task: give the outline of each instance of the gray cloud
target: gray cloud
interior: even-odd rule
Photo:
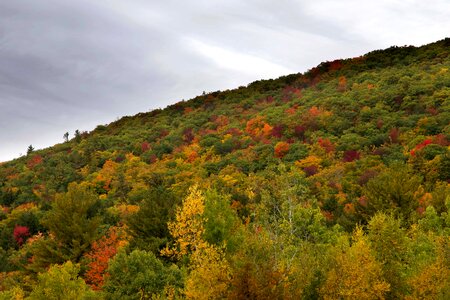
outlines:
[[[210,1],[102,0],[97,1],[77,0],[2,0],[0,4],[0,161],[16,157],[32,144],[39,149],[61,141],[63,133],[68,131],[93,129],[96,125],[110,122],[118,117],[165,106],[174,102],[192,97],[203,92],[236,87],[262,78],[273,78],[286,73],[304,71],[325,60],[354,56],[391,45],[422,44],[444,38],[449,27],[450,3],[444,0],[431,0],[425,3],[417,0],[396,1],[324,0],[309,1],[229,0]]]

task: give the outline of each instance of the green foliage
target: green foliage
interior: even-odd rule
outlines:
[[[113,226],[123,228],[125,233],[117,247],[128,250],[110,261],[117,249],[105,249],[110,255],[96,256],[103,267],[110,263],[110,281],[105,298],[224,298],[239,299],[402,298],[444,298],[448,290],[448,237],[450,233],[450,100],[450,38],[420,47],[393,47],[372,52],[357,58],[323,63],[303,74],[293,74],[275,79],[258,81],[233,90],[211,92],[161,109],[122,118],[108,125],[101,125],[91,132],[75,132],[75,138],[46,149],[30,151],[29,155],[0,164],[0,291],[0,297],[23,297],[37,286],[35,278],[54,264],[69,261],[81,263],[81,276],[87,276],[85,254],[91,250],[91,243]],[[165,252],[165,263],[175,256],[186,277],[175,266],[167,267],[155,257]],[[174,210],[191,186],[197,187],[180,210],[177,215]],[[364,225],[366,235],[359,229],[350,243],[349,234]]]
[[[100,220],[99,211],[97,211],[99,201],[96,195],[87,188],[76,184],[70,184],[66,194],[57,195],[53,203],[52,208],[45,217],[43,221],[44,226],[54,235],[56,240],[62,244],[62,248],[65,248],[71,252],[74,259],[78,259],[81,255],[89,246],[90,242],[96,238],[97,230]]]
[[[165,266],[161,261],[157,259],[153,253],[140,250],[134,250],[128,255],[123,251],[119,252],[111,262],[107,271],[109,275],[103,288],[106,293],[106,299],[149,299],[156,296],[164,296],[165,290],[170,288],[177,289],[182,288],[182,273],[175,265]]]
[[[407,265],[405,265],[408,246],[408,240],[405,233],[400,224],[400,220],[395,219],[392,215],[387,215],[382,213],[378,213],[369,221],[368,228],[368,239],[377,259],[382,264],[383,277],[390,285],[389,297],[395,299],[399,298],[407,292],[407,287],[405,279]]]
[[[101,219],[97,210],[98,204],[98,197],[94,193],[84,186],[73,183],[69,187],[67,193],[57,195],[50,210],[42,221],[43,225],[47,228],[50,234],[48,238],[39,240],[32,246],[35,257],[33,264],[34,268],[41,268],[53,263],[61,263],[68,260],[78,261],[89,248],[92,241],[96,239],[98,235],[98,229]]]
[[[212,190],[205,193],[205,199],[206,197],[204,216],[206,218],[204,238],[208,243],[219,246],[225,244],[228,251],[233,252],[237,249],[242,241],[242,230],[241,223],[236,214],[231,208],[230,198],[226,196],[221,195],[216,191]]]
[[[391,167],[368,182],[363,191],[364,196],[367,197],[368,214],[371,215],[378,211],[385,211],[392,210],[398,215],[403,215],[404,218],[408,218],[418,205],[417,199],[415,198],[415,194],[422,182],[422,178],[414,174],[412,169],[406,165],[397,163],[391,166]]]
[[[82,278],[78,277],[80,270],[80,266],[69,261],[61,265],[54,265],[45,273],[39,274],[37,284],[31,293],[28,299],[44,300],[47,299],[91,299],[101,299],[100,295],[96,295],[86,284]]]
[[[131,215],[125,220],[128,227],[128,232],[133,239],[132,244],[136,247],[157,253],[168,242],[169,234],[167,227],[167,222],[174,216],[174,208],[178,201],[171,191],[162,186],[158,186],[145,193],[144,200],[140,203],[138,212]]]

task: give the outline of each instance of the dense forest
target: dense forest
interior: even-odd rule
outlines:
[[[160,109],[123,118],[108,125],[100,125],[92,131],[64,135],[64,142],[43,150],[28,149],[27,155],[0,165],[0,299],[418,299],[450,299],[450,38],[420,47],[406,46],[374,51],[360,57],[322,63],[303,74],[293,74],[273,80],[261,80],[233,90],[212,92]]]

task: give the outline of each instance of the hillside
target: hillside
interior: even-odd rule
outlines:
[[[271,80],[261,80],[233,90],[212,92],[165,108],[122,118],[108,125],[100,125],[91,132],[78,132],[68,141],[0,165],[0,292],[0,299],[21,295],[37,298],[66,289],[65,294],[84,293],[86,297],[116,299],[158,296],[163,297],[254,299],[421,298],[444,299],[449,297],[450,168],[450,38],[420,47],[396,47],[374,51],[360,57],[323,63],[303,74],[294,74]]]

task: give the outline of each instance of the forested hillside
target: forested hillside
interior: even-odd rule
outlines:
[[[213,92],[157,110],[123,118],[108,125],[101,125],[91,132],[76,132],[73,138],[44,150],[30,150],[26,156],[0,165],[0,299],[179,299],[450,299],[450,95],[450,38],[421,47],[393,47],[372,52],[360,57],[323,63],[303,74],[293,74],[273,80],[258,81],[233,90]]]

